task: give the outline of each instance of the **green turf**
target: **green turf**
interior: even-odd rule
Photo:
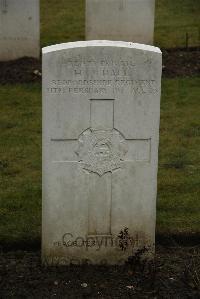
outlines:
[[[28,85],[11,85],[0,87],[0,104],[1,108],[0,115],[0,195],[0,243],[40,240],[41,216],[41,89],[39,84],[32,84]],[[200,78],[188,78],[186,79],[164,79],[162,85],[161,117],[159,163],[158,188],[157,223],[157,231],[162,232],[200,232],[200,205],[198,187],[200,176],[198,169],[200,159],[199,154],[200,128],[198,104],[198,95],[200,83]]]
[[[155,28],[155,44],[160,47],[168,48],[173,47],[184,47],[188,44],[189,47],[200,46],[200,0],[156,0]],[[188,42],[186,41],[188,34]]]
[[[189,79],[173,79],[163,80],[162,91],[161,116],[160,137],[159,164],[158,187],[158,196],[157,217],[158,231],[173,232],[200,232],[200,188],[199,190],[200,174],[199,168],[200,162],[200,153],[199,149],[200,141],[199,95],[200,89],[200,78],[191,78]]]
[[[39,85],[23,85],[9,86],[0,87],[0,144],[0,241],[9,242],[20,241],[24,241],[38,238],[40,232],[41,210],[41,94]]]
[[[85,15],[84,11],[85,7],[85,0],[41,0],[41,45],[45,46],[53,44],[67,42],[71,41],[84,40],[85,38],[84,27],[85,19]]]
[[[188,34],[188,46],[200,46],[200,0],[156,0],[155,27],[155,45],[166,48],[175,47],[186,47],[186,34]],[[84,40],[85,38],[85,0],[41,0],[41,45],[44,46],[52,44],[71,41]]]

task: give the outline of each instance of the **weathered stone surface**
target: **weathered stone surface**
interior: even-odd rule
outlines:
[[[50,264],[63,264],[88,262],[98,264],[106,262],[110,264],[120,264],[141,247],[146,246],[149,257],[154,250],[155,218],[156,209],[157,171],[159,127],[161,65],[161,51],[155,47],[123,42],[99,41],[91,41],[62,44],[43,48],[43,217],[42,242],[43,262]]]
[[[0,0],[0,61],[6,61],[15,59],[27,56],[28,57],[32,57],[39,58],[40,52],[40,30],[39,7],[39,0]]]
[[[86,40],[103,40],[128,41],[153,45],[154,27],[154,22],[155,0],[90,0],[86,0]]]

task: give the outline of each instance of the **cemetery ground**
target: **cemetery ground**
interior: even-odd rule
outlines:
[[[144,266],[139,259],[135,266],[130,263],[122,267],[106,267],[78,266],[45,268],[41,266],[40,254],[41,206],[41,93],[40,74],[36,74],[30,83],[19,83],[1,84],[0,89],[1,98],[0,145],[1,154],[0,165],[1,178],[0,185],[0,213],[1,217],[0,228],[0,242],[1,246],[0,271],[1,298],[49,298],[53,297],[64,298],[155,298],[198,298],[200,290],[200,255],[199,248],[200,232],[199,213],[200,209],[199,194],[199,153],[198,149],[199,141],[199,93],[200,79],[194,70],[193,76],[184,76],[164,75],[162,82],[161,117],[159,159],[158,187],[156,259],[154,264]]]
[[[161,108],[157,211],[156,254],[155,263],[143,264],[141,260],[131,260],[125,266],[117,267],[94,266],[46,267],[41,266],[40,254],[41,224],[41,71],[40,61],[32,59],[24,59],[13,62],[0,63],[0,211],[0,298],[142,298],[200,298],[200,241],[199,147],[200,126],[199,119],[199,102],[200,78],[198,77],[199,67],[197,63],[199,52],[197,48],[199,30],[197,25],[199,1],[179,0],[158,0],[157,4],[156,31],[155,35],[156,43],[164,48],[185,47],[189,44],[194,49],[178,49],[164,51]],[[51,5],[47,5],[47,0],[41,0],[42,34],[42,46],[57,43],[61,41],[84,40],[84,22],[83,14],[84,0],[68,0],[70,7],[64,14],[62,7],[66,0],[55,1],[51,0]],[[165,16],[167,6],[170,16]]]
[[[4,84],[0,85],[1,105],[0,132],[2,137],[0,141],[0,152],[1,156],[0,163],[1,184],[0,195],[1,216],[0,231],[0,243],[9,248],[22,243],[32,246],[40,243],[41,209],[41,110],[41,78],[38,71],[37,75],[33,74],[32,83]],[[157,223],[157,233],[161,239],[163,234],[179,235],[180,239],[187,237],[197,239],[200,234],[199,211],[200,211],[199,192],[198,186],[200,177],[199,168],[199,135],[200,131],[199,122],[199,93],[200,79],[197,75],[171,78],[164,74],[162,82],[161,115],[159,157],[158,188]],[[15,74],[15,81],[22,76],[31,78],[33,71],[26,67],[25,70]],[[10,72],[6,77],[6,72],[3,80],[10,81]]]

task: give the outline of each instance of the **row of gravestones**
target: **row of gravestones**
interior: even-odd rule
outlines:
[[[154,14],[155,0],[86,0],[86,40],[115,40],[137,42],[151,45],[153,43],[154,21]],[[26,56],[39,58],[40,52],[40,35],[39,0],[0,0],[0,61],[3,61],[15,59]]]
[[[159,124],[162,56],[160,50],[156,47],[128,42],[108,41],[85,41],[55,45],[43,48],[43,80],[42,84],[43,92],[43,201],[42,224],[42,251],[43,263],[50,265],[80,264],[84,263],[101,264],[121,264],[139,250],[149,258],[153,256],[154,250],[156,210],[157,175],[159,132]],[[113,2],[118,3],[117,11],[123,11],[126,1],[91,1],[87,0],[87,10],[91,18],[89,29],[92,38],[91,22],[97,12],[99,3],[110,2],[103,12],[108,13]],[[129,8],[126,13],[130,15],[127,20],[131,21],[131,14]],[[127,1],[128,5],[132,5],[134,1]],[[141,0],[137,1],[144,4],[145,0]],[[92,3],[89,11],[88,2]],[[38,0],[29,2],[36,4]],[[4,4],[9,2],[5,0]]]

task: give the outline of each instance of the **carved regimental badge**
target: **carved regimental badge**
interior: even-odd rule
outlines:
[[[92,172],[96,173],[101,176],[105,173],[110,172],[121,167],[121,161],[123,161],[125,155],[128,149],[127,148],[126,140],[125,139],[120,132],[115,129],[109,130],[98,130],[88,129],[83,132],[80,136],[78,141],[79,143],[78,149],[76,153],[77,153],[82,168]]]

